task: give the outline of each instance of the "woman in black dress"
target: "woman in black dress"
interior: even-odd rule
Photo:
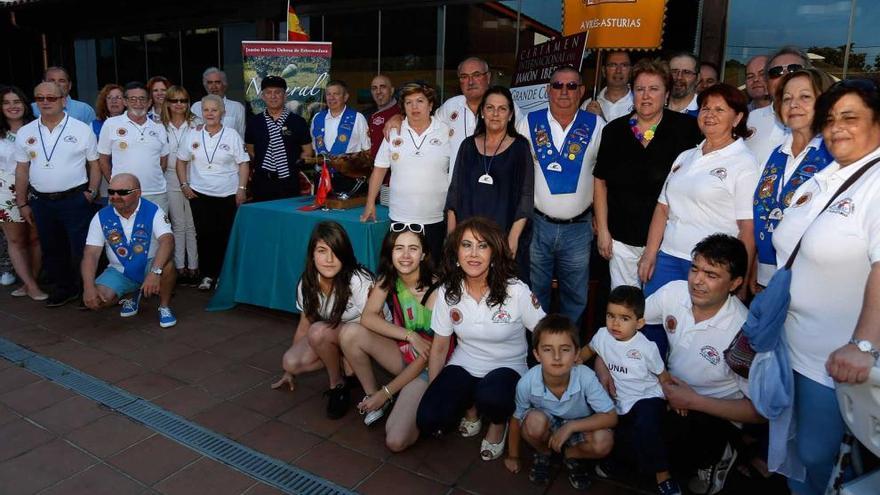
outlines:
[[[487,90],[478,109],[478,118],[474,135],[464,140],[458,154],[446,201],[448,232],[452,232],[458,223],[475,216],[482,216],[494,220],[506,234],[508,245],[516,257],[521,279],[527,280],[528,264],[526,256],[528,251],[528,237],[524,233],[533,208],[534,176],[533,164],[528,140],[518,134],[515,128],[516,117],[511,93],[506,87],[494,86]]]

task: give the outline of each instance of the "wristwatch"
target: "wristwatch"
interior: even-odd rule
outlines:
[[[86,189],[85,192],[86,192],[90,195],[92,199],[95,199],[97,196],[97,191],[95,191],[91,189]]]
[[[152,269],[151,267],[150,273],[158,275],[162,276],[163,270],[161,267],[153,267]]]
[[[866,340],[858,340],[853,338],[850,340],[850,344],[856,345],[859,350],[871,354],[874,358],[876,362],[880,357],[880,350],[875,349],[870,341]]]

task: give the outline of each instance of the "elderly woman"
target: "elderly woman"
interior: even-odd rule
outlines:
[[[452,134],[448,126],[432,116],[436,103],[436,91],[429,85],[413,83],[404,86],[400,91],[401,107],[406,116],[400,128],[392,132],[389,140],[383,141],[375,159],[374,168],[370,178],[366,204],[360,221],[375,220],[375,202],[385,175],[390,168],[392,172],[390,184],[389,215],[392,222],[406,223],[423,225],[430,253],[434,259],[440,259],[441,252],[446,232],[444,225],[444,209],[449,183],[449,171],[451,156],[450,138]]]
[[[14,144],[17,131],[23,126],[33,120],[34,116],[23,92],[15,87],[5,87],[0,90],[0,100],[2,107],[0,114],[0,225],[6,240],[0,238],[0,243],[6,242],[11,263],[23,285],[12,292],[12,296],[17,297],[28,296],[35,300],[40,301],[47,299],[48,295],[41,290],[37,284],[37,279],[41,264],[41,251],[36,227],[28,224],[23,218],[15,200],[15,179],[16,161],[14,157]]]
[[[123,87],[117,84],[107,84],[100,90],[96,100],[96,118],[92,123],[92,128],[96,136],[100,136],[100,131],[107,118],[120,115],[125,111],[124,98],[124,91]]]
[[[814,69],[803,69],[785,74],[779,84],[773,104],[777,116],[790,131],[783,143],[773,151],[764,167],[754,194],[754,223],[757,265],[751,284],[752,291],[756,293],[767,285],[777,267],[776,253],[772,243],[773,234],[798,187],[824,168],[833,160],[821,136],[816,134],[812,128],[814,119],[816,98],[828,87],[826,76]]]
[[[202,279],[198,287],[201,291],[213,288],[222,267],[228,240],[237,208],[246,200],[246,186],[249,175],[249,159],[241,137],[234,129],[223,126],[222,121],[225,110],[223,98],[215,95],[206,95],[201,101],[204,126],[189,132],[179,148],[176,167],[181,189],[185,197],[190,201],[196,232]]]
[[[511,251],[520,262],[520,278],[528,273],[527,258],[523,258],[527,252],[528,243],[520,243],[520,238],[532,213],[534,189],[534,169],[528,140],[518,134],[515,127],[516,117],[512,95],[508,89],[500,86],[495,86],[488,89],[480,104],[474,135],[464,140],[458,153],[446,201],[447,217],[447,231],[452,233],[457,223],[474,216],[483,216],[494,220],[507,234],[507,242]]]
[[[198,254],[195,225],[190,204],[181,190],[176,167],[168,167],[165,173],[170,215],[175,242],[174,260],[178,271],[178,280],[184,284],[193,284],[197,282]],[[165,95],[165,103],[162,112],[162,121],[166,129],[169,142],[169,156],[176,157],[183,142],[204,123],[191,112],[189,94],[185,88],[178,86],[170,86]]]
[[[482,425],[480,414],[491,423],[481,444],[480,456],[484,460],[494,460],[502,455],[507,431],[505,426],[515,409],[515,389],[520,378],[527,370],[526,360],[527,348],[525,329],[532,329],[545,314],[527,285],[515,278],[516,269],[503,233],[492,221],[481,217],[474,217],[458,224],[446,243],[443,264],[444,277],[438,289],[430,326],[435,335],[431,347],[428,368],[430,383],[418,407],[417,424],[420,431],[432,434],[457,429],[464,437],[479,434]],[[456,346],[448,363],[444,366],[453,333],[457,339]]]
[[[819,97],[815,106],[814,133],[820,132],[834,161],[798,188],[772,239],[778,257],[784,264],[800,240],[800,248],[791,270],[791,300],[784,329],[794,376],[794,420],[798,430],[795,438],[797,453],[806,468],[806,480],[789,479],[789,487],[799,495],[823,494],[845,430],[834,389],[834,382],[862,383],[877,362],[880,346],[880,165],[874,165],[880,156],[880,93],[874,82],[863,80],[846,80],[837,83]],[[825,208],[836,192],[845,185],[845,189]],[[850,186],[844,183],[854,176],[858,178]]]
[[[754,254],[754,240],[752,198],[757,182],[758,164],[742,140],[751,133],[746,126],[748,111],[746,97],[735,87],[722,83],[713,86],[698,95],[699,112],[698,125],[705,138],[698,146],[680,154],[673,164],[659,197],[650,224],[646,247],[638,263],[639,278],[645,283],[645,292],[648,296],[667,283],[674,280],[686,280],[692,264],[690,254],[697,243],[710,234],[723,233],[738,237],[746,245],[750,264]]]
[[[166,99],[166,94],[171,85],[170,81],[166,78],[162,76],[154,76],[148,80],[146,85],[149,97],[151,98],[152,104],[147,116],[156,122],[161,122],[163,106]]]
[[[652,215],[660,192],[674,160],[684,151],[695,146],[702,139],[696,120],[689,116],[664,108],[671,85],[671,75],[665,61],[644,59],[636,64],[633,70],[634,113],[627,119],[619,119],[608,123],[603,130],[594,175],[594,208],[597,231],[599,253],[609,261],[612,288],[622,285],[641,286],[638,276],[638,261],[644,250]]]

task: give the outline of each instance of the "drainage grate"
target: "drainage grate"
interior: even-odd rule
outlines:
[[[159,407],[145,400],[63,364],[30,351],[6,339],[0,338],[0,356],[52,381],[100,403],[204,455],[226,464],[254,478],[291,494],[314,495],[346,495],[354,493],[331,482],[249,448]]]

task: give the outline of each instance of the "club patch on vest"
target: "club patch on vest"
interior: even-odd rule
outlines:
[[[677,325],[677,321],[675,317],[671,315],[669,315],[665,320],[664,325],[665,329],[670,333],[675,333],[675,332]]]
[[[701,356],[705,358],[709,362],[713,365],[717,365],[720,361],[720,355],[718,351],[713,347],[708,345],[701,347],[700,352]]]

